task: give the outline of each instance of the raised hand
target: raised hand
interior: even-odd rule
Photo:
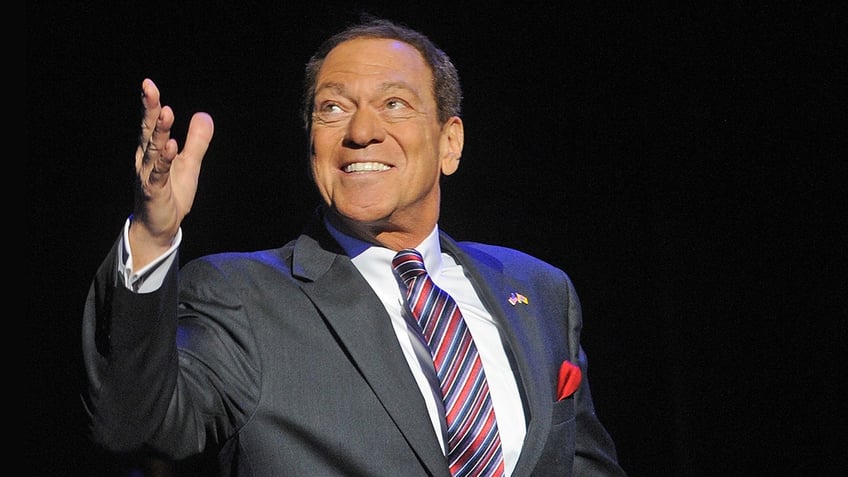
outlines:
[[[197,189],[198,180],[202,161],[213,135],[214,127],[211,116],[201,112],[194,114],[189,125],[183,149],[180,151],[176,140],[169,136],[174,122],[174,114],[170,106],[161,106],[159,89],[151,79],[145,79],[142,84],[142,101],[144,109],[138,146],[135,157],[136,181],[135,205],[129,236],[134,268],[138,270],[163,253],[169,248],[185,216],[190,212]]]

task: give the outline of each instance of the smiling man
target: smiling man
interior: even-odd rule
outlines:
[[[180,225],[193,204],[202,160],[213,136],[213,119],[205,113],[194,114],[182,151],[170,134],[175,114],[160,102],[159,88],[148,78],[142,83],[143,122],[135,163],[138,178],[134,211],[94,278],[83,319],[83,351],[88,379],[83,394],[92,439],[110,451],[135,455],[150,453],[222,475],[257,476],[304,475],[430,476],[469,475],[623,475],[612,440],[596,416],[587,377],[588,360],[580,344],[581,310],[572,282],[562,270],[516,250],[474,242],[457,242],[439,228],[440,178],[458,170],[464,142],[459,77],[448,56],[422,34],[386,20],[369,19],[326,40],[307,64],[303,107],[312,176],[323,200],[301,234],[281,248],[245,253],[221,253],[192,260],[179,270]]]
[[[457,170],[463,145],[463,127],[461,119],[456,115],[440,120],[430,67],[415,47],[394,39],[360,38],[341,43],[326,56],[317,79],[311,133],[312,172],[319,191],[333,213],[329,216],[362,240],[396,250],[417,246],[432,230],[438,220],[440,196],[440,174],[450,175]]]

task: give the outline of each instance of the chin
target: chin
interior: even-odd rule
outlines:
[[[333,207],[332,211],[342,219],[363,226],[372,226],[388,222],[389,215],[380,210],[374,208],[364,207]]]

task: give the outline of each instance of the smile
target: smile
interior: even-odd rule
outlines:
[[[382,163],[374,162],[364,162],[362,163],[355,163],[345,166],[343,170],[346,172],[366,172],[385,171],[391,168],[387,165]]]

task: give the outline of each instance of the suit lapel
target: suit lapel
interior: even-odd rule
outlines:
[[[322,227],[313,234],[303,234],[295,245],[293,257],[293,273],[303,280],[302,288],[338,336],[339,345],[343,347],[423,464],[432,475],[448,476],[446,462],[432,429],[432,425],[414,379],[406,364],[388,315],[379,299],[349,259]]]
[[[517,374],[519,388],[524,405],[527,422],[527,433],[513,476],[530,475],[543,451],[546,440],[550,432],[553,393],[551,386],[547,361],[542,354],[539,344],[543,338],[533,333],[534,327],[523,325],[538,320],[531,307],[510,305],[508,299],[511,293],[524,291],[522,285],[504,274],[503,266],[496,258],[473,249],[461,249],[458,244],[443,232],[440,237],[443,250],[453,255],[462,266],[482,301],[498,325],[505,344],[506,352]]]

